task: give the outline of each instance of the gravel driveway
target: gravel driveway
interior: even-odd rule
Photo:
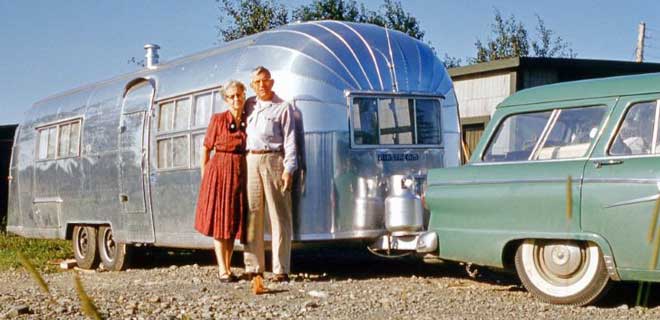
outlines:
[[[272,293],[258,296],[252,295],[248,281],[225,285],[217,280],[217,270],[210,252],[171,255],[164,251],[147,254],[143,252],[136,259],[135,268],[123,272],[79,271],[83,285],[104,317],[114,319],[347,319],[355,320],[376,319],[655,319],[660,318],[660,294],[652,291],[649,308],[635,307],[636,285],[615,285],[600,306],[570,307],[540,303],[524,290],[513,275],[482,270],[476,278],[470,278],[462,267],[456,264],[437,262],[423,262],[418,259],[388,260],[353,251],[317,250],[295,251],[293,258],[294,273],[292,282],[285,284],[266,283]],[[73,271],[44,275],[54,297],[52,303],[24,270],[20,269],[0,273],[0,318],[51,319],[66,319],[83,318],[72,279]],[[240,254],[235,254],[235,272],[241,274]]]

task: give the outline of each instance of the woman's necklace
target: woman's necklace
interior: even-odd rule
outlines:
[[[233,120],[230,124],[229,127],[230,131],[236,131],[237,127],[241,126],[239,127],[242,129],[244,129],[246,127],[246,123],[243,121],[242,117],[243,112],[241,110],[240,115],[242,116],[237,116],[233,111],[230,111],[231,116],[232,114]]]

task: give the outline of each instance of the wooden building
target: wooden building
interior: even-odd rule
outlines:
[[[453,80],[458,101],[462,125],[463,138],[470,152],[474,149],[496,106],[508,96],[520,90],[536,86],[561,82],[615,76],[655,72],[660,72],[660,63],[641,63],[621,61],[577,59],[521,57],[488,62],[448,69]]]

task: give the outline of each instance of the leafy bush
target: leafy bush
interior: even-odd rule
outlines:
[[[62,240],[29,239],[8,234],[4,232],[0,232],[0,271],[12,268],[18,268],[20,264],[17,257],[17,252],[20,252],[34,264],[37,269],[47,272],[53,272],[59,270],[58,265],[54,262],[58,262],[63,259],[71,258],[73,255],[70,242]]]

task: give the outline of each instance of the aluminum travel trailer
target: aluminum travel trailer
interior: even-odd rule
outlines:
[[[460,136],[457,103],[451,80],[442,63],[427,45],[402,33],[371,25],[330,21],[292,24],[227,43],[205,52],[158,64],[157,46],[147,46],[147,67],[137,72],[69,91],[37,102],[27,113],[16,134],[10,171],[8,231],[26,237],[72,239],[77,260],[82,266],[93,267],[100,260],[109,269],[121,269],[132,244],[188,248],[212,248],[212,241],[193,230],[194,212],[200,180],[199,166],[200,148],[211,113],[224,110],[218,87],[231,78],[248,83],[251,70],[259,64],[272,70],[276,92],[296,106],[304,124],[298,143],[304,144],[305,173],[294,193],[294,240],[298,242],[349,239],[372,242],[375,250],[404,249],[404,244],[395,237],[409,237],[408,245],[426,247],[436,243],[434,238],[420,238],[428,219],[422,208],[419,195],[428,169],[460,165]]]

